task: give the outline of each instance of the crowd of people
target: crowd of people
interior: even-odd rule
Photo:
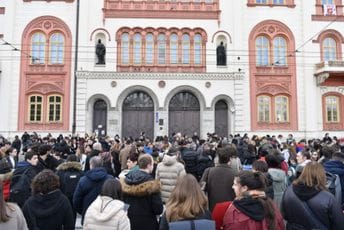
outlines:
[[[268,135],[260,137],[254,134],[251,138],[247,134],[222,137],[210,132],[204,140],[196,134],[190,137],[177,133],[170,137],[164,136],[151,140],[142,133],[136,138],[129,137],[125,138],[104,136],[66,136],[60,135],[56,138],[49,134],[43,137],[25,132],[21,137],[17,136],[10,142],[0,135],[0,229],[75,229],[76,215],[81,215],[81,223],[84,229],[165,230],[181,229],[185,230],[240,229],[270,230],[275,229],[344,229],[344,140],[326,134],[322,139],[303,139],[296,141],[291,133],[288,137]]]

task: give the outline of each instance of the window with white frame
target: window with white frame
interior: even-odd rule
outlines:
[[[190,62],[190,38],[188,34],[183,34],[182,39],[182,63],[185,64],[189,64]]]
[[[166,36],[163,34],[159,34],[158,37],[158,64],[165,64],[166,60]]]
[[[62,97],[58,95],[52,95],[48,97],[48,122],[58,122],[62,121]]]
[[[275,99],[275,121],[278,122],[288,122],[289,120],[289,118],[288,113],[289,115],[288,97],[286,96],[276,96]]]
[[[152,33],[148,33],[146,36],[146,54],[145,58],[146,60],[146,64],[153,64],[154,58],[154,38]]]
[[[33,34],[31,42],[31,63],[34,64],[44,64],[45,62],[45,53],[46,39],[44,34],[39,32],[34,34]]]
[[[127,33],[123,33],[121,37],[121,58],[122,64],[129,64],[129,34]]]
[[[42,113],[43,101],[43,97],[40,95],[32,95],[30,96],[29,97],[29,122],[41,122],[42,120]]]
[[[60,33],[55,33],[51,35],[50,40],[50,62],[52,64],[63,64],[64,60],[64,36]]]
[[[269,40],[264,36],[258,36],[256,40],[256,65],[259,66],[265,66],[269,64]]]
[[[134,60],[134,64],[141,64],[141,35],[138,33],[137,32],[134,36],[133,53]]]
[[[271,104],[271,100],[269,96],[262,95],[264,96],[258,96],[257,100],[258,112],[258,122],[270,122],[270,118]]]
[[[339,122],[339,98],[336,96],[328,96],[326,97],[325,98],[326,116],[326,122],[330,123],[333,122]]]
[[[328,38],[330,37],[326,38],[325,38],[322,43],[323,51],[323,60],[325,61],[329,61],[336,60],[337,58],[337,51],[336,47],[337,45],[336,41],[332,38]]]
[[[279,36],[277,37],[275,37],[273,41],[273,55],[274,65],[286,65],[287,63],[287,48],[286,41],[283,37]]]
[[[202,52],[202,38],[200,34],[196,34],[194,38],[194,63],[199,65],[200,63],[201,65],[202,56],[201,58]]]
[[[170,63],[173,64],[178,64],[178,38],[177,34],[173,33],[170,37]]]

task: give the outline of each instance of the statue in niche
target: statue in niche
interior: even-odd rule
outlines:
[[[217,60],[217,65],[220,66],[226,66],[226,49],[223,43],[223,42],[222,40],[219,46],[218,46],[216,50]]]
[[[98,60],[99,61],[95,64],[105,64],[105,60],[106,48],[104,45],[103,43],[102,45],[101,39],[98,39],[98,42],[96,46],[96,53]]]

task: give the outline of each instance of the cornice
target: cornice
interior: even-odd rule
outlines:
[[[245,72],[238,72],[216,73],[150,73],[116,72],[111,72],[89,71],[77,71],[76,75],[78,79],[112,79],[135,80],[139,79],[142,80],[244,80]]]

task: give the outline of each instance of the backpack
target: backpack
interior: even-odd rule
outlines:
[[[336,201],[338,201],[341,205],[342,201],[342,195],[340,179],[338,175],[337,174],[329,173],[331,172],[326,172],[326,186],[331,193],[335,196]]]
[[[189,220],[170,222],[169,225],[169,230],[215,230],[215,221],[206,219],[200,219],[196,220]]]
[[[22,208],[26,200],[30,197],[31,193],[31,189],[30,188],[31,184],[31,180],[29,176],[28,177],[28,172],[31,168],[27,168],[22,174],[14,174],[11,180],[10,189],[10,197],[9,201],[17,203]]]

